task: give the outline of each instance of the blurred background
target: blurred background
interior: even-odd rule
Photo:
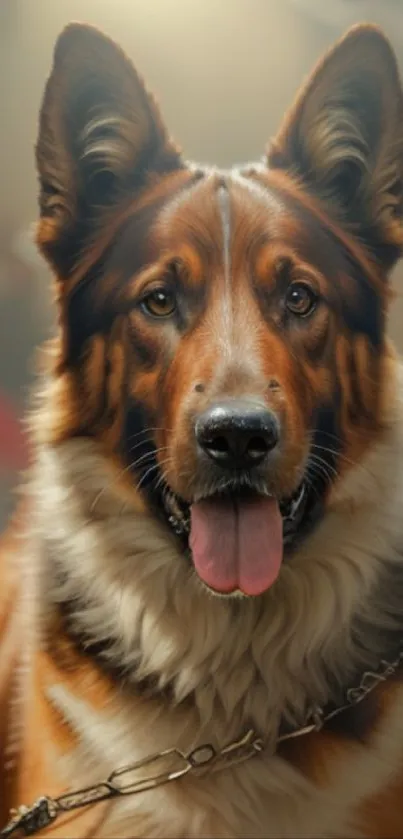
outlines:
[[[187,156],[198,161],[227,165],[259,157],[301,82],[322,52],[352,23],[367,20],[380,23],[392,41],[403,67],[403,0],[191,0],[0,0],[0,465],[0,528],[14,505],[14,489],[18,473],[26,465],[28,456],[21,421],[27,404],[33,375],[33,349],[52,332],[54,314],[51,307],[50,278],[32,243],[32,225],[36,215],[36,178],[33,152],[40,101],[57,34],[70,19],[95,23],[122,44],[156,93],[172,133],[182,145]],[[396,299],[390,316],[390,331],[403,351],[403,267],[395,272]]]

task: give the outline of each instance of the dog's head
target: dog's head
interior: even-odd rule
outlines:
[[[41,190],[38,241],[56,275],[61,331],[55,375],[56,404],[52,440],[57,441],[82,434],[96,439],[129,488],[134,505],[140,496],[149,512],[164,521],[168,539],[182,540],[184,560],[190,553],[199,576],[212,590],[258,595],[276,581],[285,549],[291,551],[316,523],[331,498],[332,488],[382,433],[388,350],[385,338],[385,313],[388,295],[387,278],[402,246],[403,102],[395,59],[386,38],[374,27],[356,27],[326,56],[302,91],[262,164],[224,173],[187,164],[168,135],[155,104],[129,60],[114,43],[89,26],[70,25],[59,38],[42,108],[37,154]]]

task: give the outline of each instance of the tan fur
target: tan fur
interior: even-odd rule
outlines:
[[[63,674],[44,669],[39,688],[46,706],[54,708],[74,738],[59,746],[60,758],[52,750],[45,760],[59,772],[59,783],[68,787],[100,781],[115,768],[173,745],[188,750],[205,741],[221,746],[251,724],[274,746],[277,719],[285,707],[297,720],[307,701],[325,703],[328,697],[320,652],[335,669],[352,667],[348,631],[353,611],[364,610],[381,570],[380,554],[402,563],[395,549],[400,537],[403,494],[403,431],[401,398],[399,394],[387,434],[361,465],[342,482],[325,520],[292,565],[285,569],[274,596],[270,591],[261,601],[239,601],[235,622],[231,602],[208,595],[153,521],[122,509],[122,496],[96,444],[76,440],[53,451],[43,449],[32,485],[32,536],[24,560],[32,565],[34,558],[49,582],[49,559],[62,558],[70,571],[69,594],[88,592],[88,609],[80,618],[95,637],[117,637],[114,654],[122,657],[129,673],[135,661],[143,676],[160,673],[160,685],[173,678],[177,702],[195,696],[190,703],[168,709],[164,702],[121,695],[108,686],[96,701],[98,675],[92,689],[90,671],[72,686]],[[354,825],[358,806],[399,776],[403,762],[403,726],[400,709],[402,689],[395,689],[369,746],[333,741],[331,737],[319,764],[318,755],[323,750],[315,735],[304,742],[306,768],[303,775],[287,760],[266,754],[241,766],[200,780],[188,779],[108,806],[98,837],[229,836],[283,837],[366,836]],[[52,623],[52,600],[57,601],[62,592],[55,584],[42,602],[41,630],[45,641]],[[34,720],[30,709],[23,744],[31,739]],[[49,791],[29,782],[35,795]],[[382,614],[373,613],[370,619],[382,625]]]
[[[397,187],[403,166],[399,128],[403,103],[392,50],[377,29],[353,30],[316,70],[269,153],[274,173],[263,167],[227,175],[185,167],[136,71],[117,47],[90,27],[71,26],[60,37],[43,106],[37,154],[41,183],[41,218],[37,241],[56,272],[61,327],[31,425],[36,457],[27,479],[17,538],[5,543],[1,559],[0,634],[0,829],[10,808],[104,781],[116,769],[171,748],[188,751],[208,742],[219,750],[252,727],[265,744],[262,752],[240,765],[189,775],[153,789],[66,814],[42,834],[57,839],[160,839],[170,836],[180,839],[321,839],[398,839],[402,833],[403,757],[403,679],[389,679],[356,709],[359,731],[345,721],[279,744],[280,725],[302,727],[311,707],[324,708],[388,655],[387,643],[401,631],[401,587],[403,559],[403,367],[383,334],[388,272],[398,254],[402,225]],[[282,564],[277,581],[259,596],[219,596],[206,588],[168,523],[157,517],[124,447],[145,432],[168,458],[158,463],[168,486],[192,504],[205,495],[209,479],[195,443],[195,417],[218,397],[251,394],[279,416],[286,431],[261,486],[281,501],[292,496],[304,475],[312,490],[309,457],[325,469],[322,518]],[[139,304],[139,287],[149,288],[153,280],[187,290],[182,316],[156,325]],[[318,295],[310,320],[295,320],[287,310],[288,290],[302,278]],[[350,99],[344,76],[344,55],[356,96],[365,70],[365,92],[386,124],[381,128]],[[359,232],[349,219],[348,166],[339,182],[332,177],[347,160],[361,173],[355,196]],[[126,416],[133,404],[158,426],[126,433]],[[339,438],[326,426],[315,450],[313,422],[330,405]],[[376,49],[377,67],[367,72],[370,47]]]

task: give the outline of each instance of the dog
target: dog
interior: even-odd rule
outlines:
[[[188,164],[169,135],[156,104],[129,59],[114,42],[91,26],[71,23],[59,36],[41,110],[36,154],[40,188],[39,248],[53,269],[59,332],[46,347],[29,422],[33,453],[16,516],[2,545],[0,610],[0,788],[2,837],[29,832],[52,837],[191,837],[395,838],[403,836],[403,381],[400,360],[386,334],[391,272],[403,247],[403,96],[394,52],[382,32],[372,25],[355,26],[327,53],[306,82],[261,162],[227,171]]]

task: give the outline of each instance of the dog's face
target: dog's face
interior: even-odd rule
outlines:
[[[317,68],[270,149],[264,164],[222,173],[187,165],[169,138],[155,106],[129,61],[112,42],[90,27],[72,25],[60,36],[42,110],[37,154],[41,185],[41,217],[37,240],[56,273],[61,319],[61,343],[56,370],[58,397],[53,440],[84,434],[96,438],[132,491],[133,503],[140,495],[149,512],[165,522],[168,538],[180,539],[202,580],[216,592],[256,595],[267,589],[279,575],[284,549],[290,552],[317,522],[330,500],[332,487],[355,464],[382,431],[387,351],[384,333],[388,275],[402,244],[403,107],[396,63],[387,41],[375,28],[355,28]]]

